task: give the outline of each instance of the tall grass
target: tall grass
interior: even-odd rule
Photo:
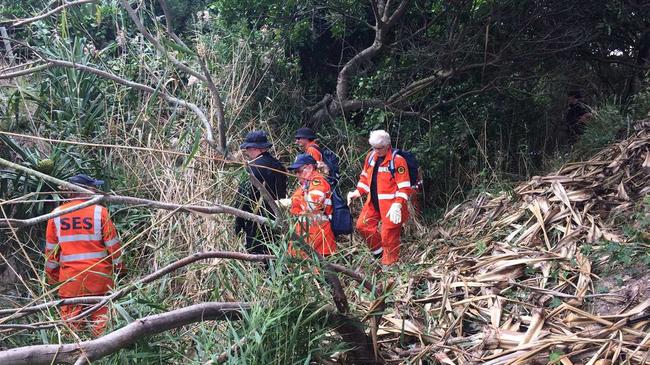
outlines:
[[[111,304],[112,328],[117,328],[144,316],[204,301],[253,301],[254,306],[241,321],[200,323],[142,340],[130,347],[99,362],[109,364],[201,363],[215,358],[236,343],[243,342],[240,350],[232,353],[228,363],[303,364],[342,350],[339,339],[332,332],[326,310],[331,300],[327,286],[312,267],[287,263],[283,256],[287,241],[279,237],[268,240],[280,257],[268,272],[258,265],[216,259],[194,264],[140,288]],[[184,156],[119,148],[75,146],[74,151],[92,162],[88,172],[108,180],[107,190],[121,194],[184,204],[231,203],[235,198],[239,181],[246,176],[240,164],[226,162],[202,141],[201,125],[192,114],[173,108],[147,95],[137,95],[121,87],[102,83],[102,93],[111,95],[111,103],[99,114],[77,102],[69,104],[70,113],[47,113],[65,126],[51,128],[35,128],[41,135],[55,138],[63,135],[97,144],[132,146],[186,153]],[[244,251],[243,237],[233,235],[233,217],[225,215],[207,216],[116,205],[109,207],[122,238],[128,275],[118,286],[123,285],[191,253],[212,250]],[[234,153],[247,129],[269,130],[275,144],[273,152],[288,163],[296,151],[293,146],[293,128],[280,129],[274,120],[281,106],[273,102],[280,89],[267,81],[268,74],[256,67],[258,60],[246,42],[239,42],[222,66],[213,70],[215,79],[222,80],[229,123],[229,143]],[[39,242],[44,233],[37,230],[14,238],[2,263],[20,267],[32,265],[25,281],[16,283],[15,293],[29,293],[27,298],[10,298],[6,293],[1,301],[9,306],[27,305],[32,299],[39,302],[57,297],[42,281],[43,259]],[[46,90],[35,104],[45,110],[54,111],[64,104],[70,87],[84,85],[97,86],[92,76],[82,73],[55,71],[44,76],[49,81]],[[75,333],[63,326],[36,332],[21,332],[3,337],[2,348],[41,343],[61,343],[87,339],[88,333]],[[205,88],[177,83],[177,94],[209,110],[209,99]],[[25,322],[59,320],[58,312],[54,308],[37,314]],[[141,55],[145,71],[160,57],[145,50]],[[157,84],[158,75],[141,72],[138,82]],[[268,102],[256,94],[263,86],[272,91]],[[55,144],[43,143],[43,150],[63,147]],[[63,170],[68,174],[79,171],[66,166]],[[6,257],[16,257],[22,264],[9,261]],[[55,159],[54,169],[65,167]],[[52,80],[64,80],[63,86],[54,84]],[[209,54],[208,59],[217,60],[217,54]],[[242,159],[236,151],[231,157]],[[125,62],[122,72],[129,73]],[[169,70],[169,77],[179,77]],[[33,160],[36,164],[46,154]]]

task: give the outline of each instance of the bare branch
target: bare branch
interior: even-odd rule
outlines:
[[[21,64],[13,65],[0,69],[0,75],[16,69],[20,69],[32,66],[41,62],[40,60],[33,60],[35,61],[26,62]],[[11,41],[11,38],[4,38],[3,36],[3,40]]]
[[[281,230],[284,225],[284,213],[278,206],[273,199],[273,198],[264,183],[263,185],[252,172],[247,165],[246,171],[248,172],[250,181],[253,186],[258,190],[273,212],[276,219],[276,223]]]
[[[64,1],[63,5],[61,5],[51,10],[39,15],[29,18],[17,20],[6,21],[0,22],[0,24],[4,24],[9,23],[8,26],[13,27],[17,27],[34,22],[60,12],[65,9],[69,7],[80,5],[88,3],[93,3],[98,1],[96,0],[78,0],[76,1],[72,1],[70,2]]]
[[[164,90],[159,90],[147,85],[128,80],[107,71],[101,70],[91,66],[80,64],[73,62],[45,57],[26,43],[18,42],[31,50],[48,64],[39,66],[29,69],[7,74],[0,74],[0,79],[8,79],[19,76],[30,74],[55,66],[72,68],[88,72],[117,83],[161,97],[168,102],[174,105],[184,107],[191,110],[201,121],[206,129],[205,134],[205,139],[211,146],[216,147],[221,153],[225,153],[225,148],[220,148],[225,145],[225,132],[221,133],[220,138],[221,146],[217,147],[213,135],[213,127],[203,111],[195,104],[175,97]],[[174,63],[176,66],[193,75],[198,74],[197,78],[207,83],[206,77],[190,69],[189,71],[181,67],[185,65]],[[221,108],[221,117],[217,116],[222,127],[224,123],[223,116],[223,106],[217,92],[217,98],[219,102],[216,108]],[[157,42],[157,46],[164,52],[164,48]],[[126,4],[128,9],[134,11]],[[173,57],[165,53],[169,57]],[[139,23],[140,27],[143,24]]]
[[[131,18],[139,32],[150,42],[169,60],[177,67],[183,71],[189,74],[194,76],[200,80],[206,82],[206,77],[178,60],[168,52],[160,43],[144,26],[138,15],[134,11],[129,4],[127,0],[120,0],[120,2]]]
[[[114,195],[108,195],[104,198],[107,203],[111,203],[142,206],[159,209],[168,210],[173,210],[190,213],[213,214],[229,214],[235,216],[261,224],[265,225],[274,226],[274,221],[270,219],[226,205],[221,204],[217,204],[210,206],[189,205],[172,203],[168,203],[140,198]]]
[[[168,203],[139,198],[115,195],[104,195],[103,201],[109,203],[113,203],[144,206],[154,208],[168,210],[175,210],[183,212],[210,214],[226,213],[262,224],[273,226],[274,222],[268,218],[257,215],[225,205],[218,204],[211,206],[183,205],[182,204]],[[92,191],[28,168],[0,158],[0,164],[30,174],[68,189],[74,191],[91,195],[97,195]]]
[[[205,60],[199,57],[196,58],[202,70],[203,74],[193,69],[177,59],[166,50],[162,45],[144,26],[141,20],[134,10],[132,9],[127,0],[119,0],[125,9],[141,34],[159,50],[168,59],[178,68],[206,83],[211,94],[212,98],[212,103],[216,110],[219,136],[219,144],[217,148],[220,153],[226,155],[227,149],[225,118],[224,108],[220,96],[218,89],[212,79],[206,65]],[[165,0],[159,0],[162,9],[165,17],[166,27],[167,32],[175,42],[184,47],[189,49],[185,44],[175,33],[172,26],[170,13]],[[214,140],[210,134],[209,142]],[[214,146],[214,141],[210,143]]]
[[[206,141],[213,146],[216,144],[214,140],[211,124],[201,109],[197,105],[181,99],[174,97],[163,90],[157,90],[150,86],[124,79],[109,72],[105,71],[86,65],[79,64],[68,61],[47,58],[45,60],[53,65],[77,69],[91,73],[129,87],[157,95],[161,95],[164,100],[175,105],[184,107],[192,110],[203,123],[206,130]],[[0,74],[0,79],[7,78],[1,75]]]
[[[93,304],[99,302],[105,298],[105,296],[88,296],[84,297],[78,297],[64,298],[47,302],[37,305],[18,308],[4,309],[0,310],[0,315],[14,314],[15,315],[0,319],[0,322],[3,322],[14,319],[49,308],[63,305],[74,304]]]
[[[455,70],[441,70],[432,75],[428,77],[411,82],[410,84],[401,89],[390,97],[387,101],[388,104],[396,104],[402,101],[410,96],[415,93],[429,86],[437,81],[451,77],[455,74]]]
[[[165,19],[166,25],[166,29],[168,33],[173,39],[175,41],[182,46],[186,48],[188,48],[186,44],[179,38],[173,30],[172,21],[172,15],[165,0],[158,0],[159,3],[163,11]]]
[[[215,258],[229,259],[252,262],[266,262],[276,257],[269,255],[259,255],[236,252],[223,251],[197,252],[196,253],[174,262],[139,279],[109,295],[102,296],[71,298],[64,300],[56,300],[34,306],[14,309],[7,309],[0,311],[1,314],[13,313],[10,315],[0,319],[0,323],[19,318],[46,308],[67,304],[95,304],[69,320],[78,320],[87,316],[108,303],[114,301],[135,290],[141,286],[152,282],[165,275],[198,261]],[[57,324],[51,323],[36,325],[0,325],[0,328],[27,328],[33,330],[51,328]]]
[[[346,101],[349,96],[349,82],[350,78],[364,62],[368,61],[376,55],[383,48],[384,44],[381,38],[381,30],[377,30],[376,38],[372,45],[363,50],[357,54],[350,60],[346,63],[337,76],[336,96],[339,101]]]
[[[389,17],[390,7],[391,9],[392,4],[391,0],[387,0],[385,4],[383,5],[383,9],[379,9],[383,11],[380,12],[381,16],[381,19],[384,23],[388,21]]]
[[[376,56],[384,47],[388,33],[401,17],[404,13],[409,3],[409,0],[402,0],[393,14],[389,17],[386,23],[382,19],[388,12],[387,5],[390,6],[390,2],[388,3],[371,1],[373,12],[375,19],[375,39],[371,45],[358,53],[347,62],[340,71],[337,77],[336,92],[336,100],[342,107],[344,102],[348,101],[349,93],[349,86],[350,78],[354,75],[361,65],[367,62]]]
[[[323,106],[313,114],[310,119],[310,124],[314,129],[318,129],[321,123],[328,119],[332,119],[347,112],[377,108],[382,108],[387,106],[381,99],[365,99],[361,100],[357,99],[353,100],[345,100],[341,102],[327,98],[318,103]]]
[[[391,15],[385,25],[389,28],[393,27],[397,21],[399,21],[405,12],[410,2],[409,0],[402,0],[393,14]]]
[[[243,311],[251,307],[250,303],[242,302],[229,303],[217,302],[206,302],[139,319],[122,328],[96,339],[73,344],[53,345],[40,345],[21,347],[0,352],[0,363],[4,364],[27,365],[48,365],[54,363],[75,363],[80,357],[84,356],[88,362],[102,358],[130,345],[142,338],[197,322],[209,320],[235,320],[240,319]]]
[[[0,164],[31,175],[35,176],[44,180],[50,182],[67,189],[78,192],[90,194],[94,194],[94,192],[90,190],[74,184],[56,178],[32,169],[23,166],[9,161],[2,158],[0,158]]]
[[[226,126],[224,108],[221,100],[219,91],[214,83],[204,59],[199,61],[202,70],[205,75],[205,79],[212,98],[212,104],[216,111],[218,135],[219,137],[219,144],[218,149],[225,157],[227,154]]]
[[[5,46],[5,56],[8,60],[10,65],[14,65],[15,58],[11,45],[8,34],[7,35],[6,27],[2,26],[0,26],[0,36],[2,37],[4,48]]]
[[[88,206],[100,203],[105,197],[101,195],[95,195],[88,200],[80,204],[54,212],[31,218],[22,220],[18,219],[12,219],[6,218],[3,220],[0,219],[0,228],[9,226],[20,227],[28,226],[38,224],[59,216],[73,212]]]
[[[266,262],[277,259],[272,255],[260,255],[226,251],[210,251],[196,253],[174,262],[142,278],[135,281],[131,284],[107,296],[96,296],[69,298],[55,300],[32,306],[0,310],[0,315],[10,315],[0,319],[1,323],[20,318],[47,308],[68,304],[93,304],[102,303],[103,304],[116,300],[133,291],[142,285],[150,283],[165,275],[198,261],[203,260],[217,258],[253,262]],[[325,265],[325,269],[344,274],[359,283],[363,285],[368,292],[373,293],[378,297],[381,296],[381,289],[372,285],[363,274],[338,264],[329,263]],[[52,327],[50,324],[43,326],[29,326],[30,329],[38,329]],[[0,325],[0,328],[16,328],[15,325]]]

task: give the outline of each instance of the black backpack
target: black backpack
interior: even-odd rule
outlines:
[[[400,155],[406,160],[409,173],[410,183],[412,187],[416,186],[418,182],[418,176],[419,164],[415,155],[411,152],[405,150],[397,149],[392,149],[392,158],[389,164],[389,171],[394,179],[395,173],[395,168],[394,161],[396,155]],[[375,152],[373,151],[369,157],[368,161],[373,161]]]
[[[353,222],[350,210],[345,199],[340,194],[336,186],[340,178],[339,169],[339,158],[334,152],[327,148],[323,148],[318,146],[316,147],[321,154],[323,161],[328,168],[329,174],[326,179],[330,185],[332,192],[331,198],[333,209],[332,217],[330,220],[332,230],[335,236],[351,234],[353,231]]]
[[[416,157],[412,152],[404,150],[399,149],[395,149],[392,153],[392,158],[389,164],[389,169],[393,178],[395,175],[395,171],[394,160],[396,155],[402,156],[406,161],[409,172],[410,182],[412,187],[416,186],[418,182],[419,164]]]
[[[332,217],[330,220],[332,230],[335,236],[351,234],[353,231],[353,223],[351,213],[346,201],[338,192],[336,188],[332,190],[331,200],[333,208]]]
[[[330,184],[333,192],[340,178],[339,169],[339,158],[334,152],[327,148],[324,148],[319,146],[315,146],[321,154],[323,161],[328,168],[329,172],[327,179],[328,183]]]

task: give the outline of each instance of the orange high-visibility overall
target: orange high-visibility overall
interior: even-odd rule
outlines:
[[[314,141],[311,141],[306,144],[305,153],[309,154],[316,162],[323,161],[322,154],[320,151],[318,144]]]
[[[336,244],[334,235],[331,227],[330,220],[333,209],[331,199],[331,190],[329,184],[319,171],[315,170],[308,178],[306,182],[299,187],[294,193],[291,198],[291,204],[290,213],[298,218],[296,225],[296,234],[303,237],[306,243],[313,247],[315,251],[324,256],[333,254],[336,250]],[[288,251],[294,255],[299,253],[293,249],[291,244]]]
[[[411,190],[408,166],[406,161],[401,155],[395,155],[394,165],[395,169],[394,178],[389,168],[390,163],[393,157],[392,150],[389,148],[383,162],[378,166],[376,187],[379,211],[374,206],[370,195],[373,170],[377,159],[377,154],[372,152],[367,156],[357,184],[357,190],[361,195],[368,194],[367,198],[356,224],[356,228],[364,238],[372,253],[376,255],[382,254],[381,264],[390,265],[399,260],[401,227],[408,219],[408,212],[407,203]],[[386,215],[394,202],[401,203],[402,220],[400,224],[393,224]],[[382,228],[378,231],[380,221]]]
[[[49,220],[47,225],[45,253],[46,259],[46,276],[49,284],[62,283],[58,290],[60,298],[66,298],[82,296],[104,295],[114,286],[113,273],[124,270],[121,260],[121,247],[119,237],[106,208],[99,205],[91,205]],[[93,334],[97,336],[102,334],[107,324],[108,308],[103,307],[89,317],[93,322]],[[62,305],[61,310],[62,319],[69,319],[80,313],[83,307],[79,305]],[[53,211],[59,211],[83,203],[85,200],[77,199],[64,204]],[[72,327],[80,328],[80,322],[71,323]]]

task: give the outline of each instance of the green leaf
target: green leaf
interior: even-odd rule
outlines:
[[[201,129],[197,128],[194,135],[194,141],[192,147],[192,149],[183,166],[183,168],[186,168],[198,151],[202,137],[203,134]]]
[[[114,303],[113,305],[116,310],[120,315],[123,319],[129,323],[133,322],[133,319],[127,311],[118,303]]]
[[[550,353],[549,358],[549,364],[552,364],[558,361],[566,355],[562,352],[560,351],[554,351]]]

